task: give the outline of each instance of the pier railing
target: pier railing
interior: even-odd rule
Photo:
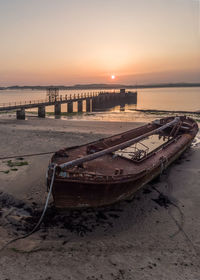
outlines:
[[[47,98],[46,99],[23,101],[8,102],[0,103],[0,108],[9,107],[21,106],[30,105],[40,105],[48,103],[48,102],[51,103],[50,105],[54,102],[71,101],[77,100],[77,99],[81,100],[95,97],[104,93],[105,92],[90,92],[86,93],[77,93],[65,95],[60,95],[59,98],[54,99],[56,100],[51,100]]]

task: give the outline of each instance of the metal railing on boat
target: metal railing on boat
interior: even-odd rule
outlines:
[[[83,164],[85,162],[93,160],[102,156],[116,151],[122,149],[126,148],[138,142],[147,137],[160,132],[167,128],[176,124],[180,121],[180,118],[179,117],[175,117],[173,121],[167,123],[149,132],[135,138],[119,144],[114,146],[95,153],[87,155],[81,158],[76,159],[59,165],[57,167],[61,169],[68,167],[71,167]]]

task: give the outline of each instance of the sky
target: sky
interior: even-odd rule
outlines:
[[[170,82],[200,82],[200,0],[194,0],[56,0],[0,0],[0,86],[17,85],[67,85],[93,83],[107,83],[140,84]],[[110,79],[113,74],[116,79]]]

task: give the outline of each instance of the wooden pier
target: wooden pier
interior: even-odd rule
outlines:
[[[56,116],[61,115],[61,105],[66,103],[66,112],[73,113],[73,103],[77,101],[78,107],[78,112],[83,112],[83,101],[87,102],[86,103],[86,112],[97,111],[99,110],[108,104],[119,105],[123,101],[133,99],[133,101],[137,102],[137,92],[126,92],[123,88],[118,92],[108,92],[84,93],[71,95],[66,95],[64,96],[57,94],[57,89],[54,89],[56,93],[53,99],[51,95],[48,95],[48,98],[44,100],[34,101],[16,102],[0,104],[0,112],[7,111],[16,111],[16,115],[17,119],[25,119],[26,115],[26,109],[38,108],[38,117],[45,118],[46,114],[46,106],[54,106],[54,112]]]

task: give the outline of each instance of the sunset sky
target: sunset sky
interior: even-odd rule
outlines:
[[[171,82],[200,82],[200,2],[196,0],[60,0],[0,0],[0,86],[13,85],[38,85],[55,84],[71,85],[79,83],[121,83],[125,84]],[[113,74],[116,79],[110,79]]]

